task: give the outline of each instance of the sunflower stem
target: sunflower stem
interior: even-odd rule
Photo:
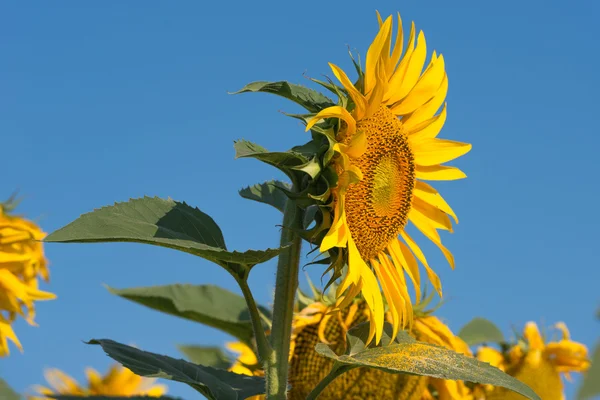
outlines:
[[[279,256],[277,269],[273,313],[273,322],[271,334],[271,346],[273,350],[266,366],[266,379],[267,383],[266,392],[267,400],[283,400],[287,398],[288,362],[289,355],[294,301],[298,284],[298,279],[301,245],[301,239],[296,232],[302,228],[303,213],[292,200],[288,200],[285,208],[280,242],[280,246],[288,246]]]
[[[310,392],[306,398],[306,400],[313,400],[317,399],[323,390],[334,380],[340,375],[348,369],[341,370],[337,368],[333,368],[328,375],[323,378],[314,389]]]
[[[251,291],[246,280],[236,278],[236,279],[246,301],[248,308],[256,341],[259,359],[260,363],[265,363],[270,357],[272,350],[266,336],[262,321],[262,316],[258,308]]]

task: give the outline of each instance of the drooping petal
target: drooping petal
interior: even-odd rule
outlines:
[[[409,249],[403,243],[398,240],[392,240],[388,246],[388,250],[399,273],[403,270],[407,273],[412,282],[415,289],[416,300],[415,303],[418,304],[421,298],[420,277],[420,272],[417,263]],[[401,247],[404,246],[404,249]]]
[[[410,212],[413,213],[413,212],[420,213],[434,228],[439,229],[447,230],[451,232],[453,231],[451,222],[448,216],[445,212],[425,201],[417,197],[413,197],[413,207]]]
[[[442,289],[441,281],[438,276],[428,264],[425,256],[419,247],[413,239],[405,232],[400,232],[401,236],[417,259],[422,263],[426,270],[428,277],[434,288],[441,298],[443,296]]]
[[[428,220],[424,218],[421,214],[412,212],[409,215],[409,220],[430,240],[440,249],[453,270],[455,267],[455,263],[454,258],[451,252],[442,244],[441,239],[435,228],[431,226]]]
[[[342,120],[348,125],[347,134],[352,135],[356,132],[356,121],[348,111],[344,108],[340,106],[331,106],[320,111],[316,116],[311,119],[307,125],[305,130],[309,131],[319,120],[329,118],[338,118]]]

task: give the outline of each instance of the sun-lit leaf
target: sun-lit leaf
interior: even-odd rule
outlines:
[[[185,383],[192,387],[211,400],[240,400],[252,396],[264,393],[265,383],[262,377],[247,376],[211,367],[199,365],[183,360],[144,351],[111,340],[103,339],[98,340],[94,339],[87,343],[101,346],[108,356],[117,361],[137,375],[148,377],[161,378]]]
[[[269,260],[279,254],[282,249],[250,250],[243,252],[227,251],[221,230],[211,217],[199,210],[184,203],[157,198],[145,197],[104,207],[83,215],[69,224],[46,237],[45,242],[71,242],[84,243],[107,242],[132,242],[150,244],[175,249],[202,257],[223,267],[233,274],[245,279],[252,266]]]
[[[254,336],[248,308],[243,297],[217,286],[211,285],[172,284],[174,285],[120,289],[108,288],[111,293],[158,311],[183,318],[210,326],[225,332],[239,339],[245,343],[250,344]],[[263,307],[259,307],[260,312],[270,319],[270,311]]]
[[[249,92],[262,92],[274,94],[289,99],[303,107],[310,112],[316,113],[325,108],[335,105],[333,101],[317,91],[303,86],[283,81],[275,82],[258,81],[250,83],[238,91],[231,94],[237,94]]]
[[[21,396],[14,391],[4,380],[0,378],[0,399],[5,400],[20,400]]]
[[[239,194],[244,198],[271,205],[283,213],[288,199],[284,192],[280,189],[290,190],[292,185],[278,181],[270,181],[244,188],[239,191]]]
[[[217,347],[186,345],[179,345],[177,347],[180,352],[184,354],[187,359],[193,363],[220,369],[227,369],[231,367],[232,363],[229,357],[225,354],[221,348]]]
[[[458,336],[466,342],[470,346],[485,343],[499,343],[504,342],[504,337],[500,329],[492,322],[486,319],[478,317],[473,319],[462,328],[458,334]]]
[[[379,369],[391,373],[406,373],[449,380],[461,380],[478,383],[499,386],[512,390],[525,396],[530,399],[541,400],[528,386],[498,369],[476,359],[433,344],[418,342],[404,331],[400,333],[395,341],[390,341],[391,325],[386,324],[386,332],[379,346],[365,346],[369,331],[369,323],[364,323],[350,330],[347,336],[347,349],[346,354],[337,356],[327,345],[321,343],[317,344],[316,350],[319,354],[335,360],[334,371],[337,369],[342,373],[352,368],[361,367],[367,367]]]
[[[577,393],[577,400],[585,400],[600,397],[600,341],[598,341],[591,359],[591,367],[585,374],[583,381]]]

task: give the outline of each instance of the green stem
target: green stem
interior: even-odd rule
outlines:
[[[280,245],[289,247],[280,254],[278,261],[273,312],[273,324],[270,337],[273,351],[267,363],[266,374],[267,385],[266,392],[268,400],[283,400],[287,398],[288,360],[289,355],[294,301],[298,283],[298,276],[301,247],[301,239],[294,231],[302,229],[302,223],[303,213],[292,201],[288,200],[286,206],[284,214]]]
[[[272,350],[269,344],[261,321],[262,317],[246,280],[236,278],[236,279],[246,301],[250,315],[257,346],[258,353],[261,363],[265,363],[270,357]]]
[[[317,386],[312,390],[306,398],[306,400],[315,400],[327,386],[341,374],[341,372],[339,369],[333,368],[327,376],[321,380]]]

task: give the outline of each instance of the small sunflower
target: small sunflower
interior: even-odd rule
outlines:
[[[317,113],[307,124],[307,131],[320,121],[331,119],[339,121],[333,142],[333,168],[338,176],[337,185],[332,191],[333,223],[320,244],[321,253],[336,249],[343,253],[348,266],[337,294],[340,309],[361,292],[371,314],[371,338],[379,342],[383,331],[384,305],[379,284],[391,311],[394,334],[412,320],[412,303],[408,293],[405,274],[411,279],[416,291],[416,299],[420,298],[420,278],[418,261],[425,267],[429,279],[438,293],[443,294],[440,279],[429,265],[423,252],[405,229],[409,221],[440,249],[453,269],[454,257],[442,243],[438,230],[452,231],[451,217],[458,223],[455,213],[442,197],[426,180],[452,180],[464,178],[465,174],[456,168],[442,164],[464,155],[472,148],[470,144],[436,138],[446,119],[446,97],[448,82],[443,55],[434,53],[423,72],[427,51],[423,31],[416,35],[414,22],[411,28],[407,49],[403,52],[403,30],[399,14],[395,43],[392,48],[393,17],[388,17],[383,23],[378,13],[380,30],[367,52],[364,73],[358,65],[359,79],[355,85],[342,69],[330,62],[330,67],[342,86],[340,105],[328,107]]]
[[[478,351],[477,356],[480,360],[489,362],[528,385],[544,400],[564,400],[564,388],[560,375],[564,374],[568,380],[571,372],[585,372],[591,366],[586,346],[570,339],[569,331],[564,323],[559,323],[554,326],[560,332],[562,337],[558,340],[545,342],[535,322],[528,322],[525,327],[522,340],[505,352],[500,352],[492,348],[484,347]],[[520,399],[520,395],[502,388],[494,387],[486,387],[486,400],[505,400]]]
[[[119,365],[114,365],[109,370],[106,375],[103,376],[94,369],[90,368],[86,369],[87,382],[87,386],[83,386],[70,376],[57,369],[52,369],[45,371],[45,377],[51,388],[40,386],[34,387],[39,395],[28,396],[28,400],[52,400],[45,396],[57,395],[92,396],[127,396],[142,395],[150,397],[159,397],[166,393],[166,386],[154,384],[155,379],[145,378],[139,376],[130,371],[130,370]]]
[[[0,357],[9,355],[8,340],[12,341],[22,352],[22,346],[12,328],[12,323],[18,314],[24,317],[29,324],[34,326],[35,309],[34,302],[38,301],[54,299],[55,295],[38,289],[38,276],[48,282],[49,274],[41,240],[45,237],[45,233],[34,223],[20,217],[9,215],[8,211],[12,208],[10,203],[2,203],[0,207]]]

